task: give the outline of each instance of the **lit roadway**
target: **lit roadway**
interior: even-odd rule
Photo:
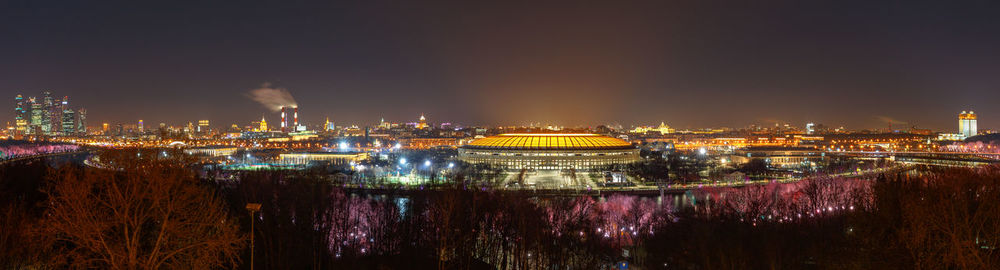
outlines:
[[[994,158],[1000,159],[1000,153],[986,153],[964,152],[953,152],[931,151],[932,152],[924,151],[828,151],[825,153],[836,154],[844,154],[867,155],[885,155],[889,156],[902,155],[956,155],[979,156],[988,156]]]

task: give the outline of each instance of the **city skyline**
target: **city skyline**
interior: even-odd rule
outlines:
[[[801,136],[835,134],[893,133],[935,136],[937,141],[960,141],[979,135],[995,134],[995,129],[978,129],[978,115],[973,111],[963,111],[958,114],[958,132],[920,128],[886,118],[887,129],[856,129],[840,126],[809,122],[802,126],[789,123],[776,123],[772,125],[753,125],[737,128],[726,127],[692,128],[677,129],[663,122],[658,125],[563,126],[537,122],[519,125],[483,125],[469,126],[459,123],[429,121],[423,113],[415,122],[404,121],[400,122],[380,120],[376,125],[351,123],[338,126],[327,117],[322,125],[300,121],[298,102],[284,89],[264,87],[253,91],[247,96],[270,110],[276,110],[280,121],[267,125],[267,113],[262,114],[261,121],[252,121],[247,124],[211,124],[211,119],[201,119],[184,123],[179,126],[162,122],[147,130],[144,119],[131,123],[103,123],[88,130],[86,108],[74,109],[69,105],[69,95],[59,99],[46,90],[41,97],[19,95],[15,96],[15,116],[13,124],[9,123],[3,134],[17,138],[27,138],[61,137],[65,138],[84,137],[91,135],[134,136],[173,137],[184,134],[190,138],[201,136],[205,138],[223,134],[228,138],[258,138],[288,135],[288,139],[297,140],[315,138],[318,133],[368,137],[369,132],[375,132],[382,136],[416,131],[424,136],[443,137],[479,134],[489,129],[540,132],[574,133],[579,131],[606,133],[624,133],[642,136],[649,134],[669,135],[678,133],[683,134],[780,135],[796,134]]]
[[[513,3],[377,3],[305,5],[203,3],[193,9],[183,2],[152,6],[109,2],[101,3],[13,3],[0,11],[0,33],[14,41],[0,44],[0,91],[8,101],[18,93],[56,92],[74,97],[74,103],[88,108],[91,124],[136,122],[179,124],[206,118],[218,123],[245,125],[265,112],[270,120],[278,118],[245,95],[265,83],[288,90],[298,101],[304,123],[319,124],[327,117],[338,123],[407,122],[422,113],[435,120],[472,125],[547,123],[569,126],[595,126],[603,124],[646,125],[664,121],[677,128],[736,127],[784,122],[801,125],[809,122],[860,129],[878,129],[895,120],[901,125],[945,131],[954,130],[954,114],[972,109],[982,116],[981,128],[998,127],[996,121],[1000,63],[992,49],[1000,45],[995,3],[920,3],[905,5],[862,2],[813,3],[775,2],[765,6],[700,3],[659,3],[568,5]],[[13,110],[2,110],[0,118],[13,119]]]
[[[735,130],[756,127],[762,128],[786,126],[805,131],[812,125],[823,125],[830,128],[843,128],[854,131],[869,130],[886,130],[890,128],[894,131],[931,130],[936,132],[949,133],[953,130],[955,126],[936,129],[879,115],[876,120],[883,126],[861,127],[855,127],[817,122],[813,121],[797,122],[783,121],[775,119],[767,119],[735,126],[714,126],[706,125],[680,127],[685,130],[691,130],[717,128],[729,128]],[[528,121],[515,122],[509,121],[494,123],[475,123],[471,124],[450,122],[446,118],[430,122],[434,124],[443,124],[459,126],[473,126],[496,127],[503,126],[542,127],[551,126],[563,128],[593,128],[603,125],[615,125],[621,128],[652,127],[657,123],[633,123],[625,124],[620,121],[592,124],[564,124],[556,122]],[[322,123],[298,120],[298,105],[280,106],[289,110],[286,123],[290,125],[288,131],[292,131],[293,120],[291,110],[295,109],[294,124],[307,129],[322,130],[337,121],[330,121],[330,116],[323,116]],[[362,127],[378,127],[381,122],[397,124],[413,124],[423,121],[425,116],[422,112],[419,117],[411,119],[387,119],[380,117],[375,121],[365,120],[361,122],[341,122],[337,127],[357,126]],[[84,130],[88,128],[99,128],[103,124],[132,126],[141,125],[145,120],[140,118],[132,121],[102,121],[98,120],[81,126]],[[213,129],[225,128],[231,125],[236,125],[240,128],[259,126],[260,120],[253,119],[248,121],[238,122],[215,122]],[[216,121],[211,119],[190,119],[177,122],[153,121],[146,121],[153,124],[159,123],[171,127],[182,127],[186,125],[206,121]],[[262,119],[274,118],[270,122],[280,125],[283,116],[281,111],[273,112],[265,108],[261,114]],[[14,98],[15,112],[21,109],[19,100],[29,102],[37,97],[19,94]],[[11,121],[7,121],[10,127],[18,127],[16,117]],[[976,112],[972,110],[964,110],[957,114],[960,118],[967,113]],[[958,133],[964,133],[964,126],[958,126]],[[992,126],[986,126],[985,130],[992,130]],[[667,121],[660,121],[661,126]],[[50,92],[46,91],[42,95]]]
[[[1000,28],[1000,1],[765,0],[761,1],[651,0],[581,1],[370,0],[366,1],[55,1],[0,1],[0,155],[0,269],[802,269],[1000,269]]]

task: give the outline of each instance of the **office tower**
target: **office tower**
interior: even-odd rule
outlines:
[[[197,132],[208,132],[209,130],[209,120],[199,120],[198,123]]]
[[[61,122],[60,134],[65,135],[75,135],[77,128],[75,111],[71,110],[63,110],[60,116],[62,117]]]
[[[86,118],[88,117],[86,116],[87,112],[86,109],[81,109],[77,111],[76,132],[81,135],[86,135],[87,131]]]
[[[959,132],[962,136],[966,138],[978,135],[977,124],[977,115],[973,111],[965,112],[967,111],[962,111],[959,116]]]
[[[28,121],[30,120],[30,116],[26,113],[27,111],[26,104],[24,99],[22,95],[18,94],[15,98],[15,105],[16,103],[15,111],[15,128],[16,134],[21,135],[25,134],[27,130],[28,126]]]
[[[38,102],[32,97],[31,104],[31,114],[30,128],[31,134],[38,135],[45,135],[49,129],[49,125],[46,125],[48,117],[45,109],[43,104]]]

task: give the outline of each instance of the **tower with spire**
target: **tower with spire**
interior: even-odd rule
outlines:
[[[424,114],[421,114],[419,121],[416,127],[416,128],[420,129],[424,129],[428,127]]]
[[[324,131],[331,131],[335,129],[334,123],[330,122],[329,117],[326,117],[326,120],[324,126]]]
[[[264,116],[262,114],[262,118],[260,122],[259,131],[262,132],[267,132],[268,130],[268,126]]]

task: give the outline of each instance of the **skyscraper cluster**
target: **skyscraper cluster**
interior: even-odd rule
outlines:
[[[69,99],[67,95],[61,99],[53,98],[51,93],[46,90],[41,98],[31,97],[26,98],[19,94],[15,97],[15,132],[19,135],[52,136],[81,135],[86,133],[86,110],[81,108],[77,110],[72,109],[69,105]]]

